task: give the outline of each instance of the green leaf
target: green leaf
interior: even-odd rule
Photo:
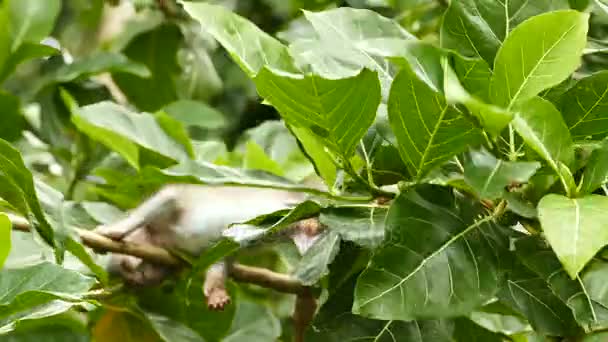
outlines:
[[[430,170],[448,160],[455,155],[466,150],[470,146],[479,144],[482,138],[481,131],[477,128],[456,108],[448,105],[442,94],[432,89],[425,83],[417,78],[415,74],[408,66],[404,66],[393,82],[388,103],[388,109],[390,124],[397,138],[399,151],[410,172],[417,181],[421,180]]]
[[[5,261],[8,256],[11,249],[11,236],[12,224],[8,217],[4,214],[0,214],[0,268],[1,270]]]
[[[586,41],[589,14],[568,10],[551,12],[533,17],[521,24],[510,33],[498,52],[494,65],[490,96],[493,102],[498,105],[510,108],[516,103],[529,99],[537,95],[543,90],[558,84],[564,80],[578,68]]]
[[[4,337],[9,339],[14,336],[21,341],[29,341],[27,336],[31,334],[30,341],[51,341],[64,342],[70,331],[63,327],[57,325],[58,322],[51,321],[62,315],[75,308],[78,303],[55,300],[44,304],[36,306],[31,309],[23,311],[4,320],[0,320],[0,336],[13,332]],[[40,326],[47,328],[41,332],[35,333],[35,329],[27,326],[29,325],[36,327]],[[87,340],[77,339],[76,342],[84,342]],[[60,327],[57,332],[55,327]],[[80,335],[85,335],[83,331]],[[21,328],[23,326],[29,328]]]
[[[22,136],[22,132],[26,123],[22,115],[19,98],[8,93],[0,91],[0,119],[3,123],[0,127],[0,138],[10,141],[16,140]]]
[[[539,217],[545,236],[569,275],[574,279],[587,263],[593,258],[596,253],[608,243],[608,197],[596,195],[591,195],[581,198],[569,198],[554,194],[549,194],[542,198],[538,205]]]
[[[485,129],[491,136],[496,137],[509,124],[513,117],[512,113],[502,108],[492,105],[486,103],[480,99],[468,93],[465,87],[461,84],[455,71],[444,61],[443,65],[444,77],[444,86],[443,88],[446,98],[450,104],[457,103],[464,104],[469,111],[478,118]],[[464,66],[466,69],[464,79],[469,87],[476,86],[480,86],[485,87],[485,85],[480,85],[477,83],[485,83],[485,75],[482,75],[481,81],[470,79],[478,76],[469,74],[481,71],[479,67],[480,63],[470,62],[468,61],[463,63],[468,65]],[[485,95],[484,89],[476,91]],[[462,58],[455,57],[457,60]]]
[[[284,178],[263,172],[258,172],[251,170],[244,170],[227,167],[204,162],[197,162],[188,160],[176,165],[162,170],[150,167],[143,170],[145,176],[160,182],[186,182],[219,185],[239,185],[255,187],[272,188],[298,191],[324,195],[329,197],[329,193],[299,184],[294,183]],[[158,175],[162,175],[167,178],[158,178]]]
[[[473,341],[494,342],[502,341],[500,335],[491,332],[465,318],[458,318],[454,320],[420,320],[407,322],[398,320],[384,321],[365,318],[351,312],[354,281],[350,280],[336,290],[323,305],[315,317],[311,327],[307,331],[306,340],[324,342],[357,341],[376,341],[380,342],[403,341],[432,342],[469,342]]]
[[[311,131],[303,127],[299,127],[289,126],[290,131],[295,135],[302,146],[302,148],[306,155],[313,163],[316,171],[325,182],[326,185],[331,189],[336,181],[337,175],[337,167],[332,155],[327,152],[322,144]]]
[[[83,132],[93,139],[99,141],[111,149],[119,153],[135,168],[139,168],[141,164],[140,157],[140,147],[153,151],[171,160],[179,161],[187,158],[187,154],[184,148],[169,136],[163,129],[153,115],[142,113],[136,113],[114,103],[106,101],[78,108],[72,117],[74,124]]]
[[[0,62],[0,80],[3,80],[13,72],[14,72],[18,65],[28,60],[49,56],[58,55],[62,53],[60,51],[48,45],[31,43],[25,43],[18,48],[14,53],[10,55],[4,66]]]
[[[357,73],[362,67],[377,71],[384,89],[388,91],[394,75],[390,65],[383,57],[394,56],[394,44],[407,40],[416,40],[414,36],[401,27],[399,23],[370,10],[342,7],[334,9],[317,12],[304,11],[304,15],[310,23],[317,34],[317,39],[313,41],[305,41],[314,49],[312,53],[303,49],[302,43],[296,41],[295,45],[297,54],[295,58],[300,60],[301,67],[305,70],[309,68],[314,72],[328,78],[340,78],[350,76]],[[300,56],[304,55],[305,59]]]
[[[604,140],[599,148],[593,150],[584,170],[578,193],[581,195],[585,195],[594,191],[604,184],[608,175],[608,140]]]
[[[510,162],[497,159],[485,150],[471,152],[464,165],[464,172],[465,180],[477,193],[482,199],[494,199],[502,197],[504,195],[506,187],[514,183],[520,184],[527,182],[530,178],[542,165],[537,162]]]
[[[292,72],[297,72],[287,48],[277,40],[268,35],[246,19],[233,13],[221,6],[202,3],[182,2],[185,11],[201,24],[202,29],[212,35],[230,54],[237,64],[252,78],[265,66],[271,69]]]
[[[582,281],[586,289],[589,296],[593,301],[601,304],[604,308],[608,307],[608,294],[607,289],[608,282],[606,282],[606,276],[608,269],[608,264],[603,260],[596,259],[588,265],[588,266],[582,274]]]
[[[602,71],[577,81],[577,83],[561,96],[558,106],[569,129],[574,139],[584,139],[590,137],[603,139],[608,133],[608,116],[604,109],[608,104],[608,72]]]
[[[569,307],[557,297],[544,279],[528,270],[525,266],[519,264],[516,268],[507,275],[507,278],[498,296],[503,302],[524,315],[537,333],[558,336],[572,336],[580,331],[576,324],[573,314]]]
[[[454,49],[463,55],[471,57],[481,57],[491,64],[497,52],[508,33],[523,21],[538,14],[559,9],[565,9],[569,8],[567,0],[536,0],[532,2],[524,0],[496,1],[489,0],[461,0],[451,2],[445,14],[441,28],[441,46],[450,49]]]
[[[529,147],[539,154],[560,177],[565,189],[570,192],[575,190],[571,188],[567,172],[562,166],[571,167],[574,161],[574,150],[572,140],[565,124],[560,114],[550,102],[539,97],[536,97],[515,106],[516,114],[512,122],[513,127]]]
[[[230,331],[227,336],[222,339],[223,342],[236,342],[245,341],[259,342],[274,341],[278,339],[281,334],[281,327],[280,322],[270,309],[261,305],[246,301],[240,301],[237,307],[236,314]]]
[[[31,309],[37,306],[49,303],[55,300],[78,303],[82,301],[85,294],[95,283],[94,279],[83,275],[77,272],[65,269],[57,265],[47,262],[43,262],[38,264],[17,269],[7,269],[0,271],[0,307],[0,319],[4,318],[22,311]]]
[[[469,315],[469,319],[478,325],[490,331],[497,333],[511,336],[517,333],[522,333],[530,330],[530,325],[520,314],[514,311],[499,301],[494,301],[474,311]]]
[[[48,245],[55,246],[54,237],[54,232],[46,220],[37,198],[32,175],[25,165],[20,153],[6,141],[0,139],[0,197],[7,201],[21,214],[29,218],[33,215],[36,219],[29,222],[34,222],[34,226],[36,230]],[[58,258],[61,259],[62,251],[58,251]]]
[[[305,76],[276,74],[265,68],[258,73],[254,80],[261,96],[276,107],[288,124],[305,128],[323,142],[336,153],[345,158],[349,158],[354,151],[355,147],[373,122],[380,102],[380,87],[376,73],[366,69],[354,77],[336,80],[325,79],[315,75]]]
[[[331,264],[339,251],[340,245],[340,235],[333,231],[329,231],[320,236],[302,257],[295,270],[294,275],[299,280],[305,285],[313,285],[329,273],[329,264]]]
[[[562,300],[572,311],[576,320],[581,326],[593,329],[602,327],[607,322],[608,316],[608,308],[604,307],[601,302],[597,302],[590,296],[591,292],[580,278],[574,279],[570,279],[552,250],[548,247],[544,241],[536,237],[526,237],[516,241],[516,254],[528,268],[542,278],[552,290],[554,294]]]
[[[151,76],[150,70],[144,65],[130,60],[122,54],[106,52],[99,52],[99,53],[77,60],[70,64],[63,65],[54,72],[51,77],[56,82],[61,83],[65,83],[80,79],[84,79],[97,74],[105,72],[119,72],[132,74],[140,77],[147,78]]]
[[[204,294],[202,290],[203,284],[203,274],[199,272],[195,276],[189,277],[182,275],[175,277],[171,291],[167,291],[167,288],[162,286],[142,288],[138,295],[140,304],[146,312],[150,312],[168,317],[173,321],[184,325],[191,329],[199,335],[206,341],[220,341],[230,330],[236,310],[236,304],[240,302],[234,287],[228,282],[228,291],[234,300],[222,311],[208,309]],[[182,341],[179,339],[168,339],[167,342]],[[143,341],[138,339],[135,341]]]
[[[50,34],[54,26],[56,18],[59,14],[61,7],[61,0],[52,0],[41,2],[37,0],[7,0],[4,4],[6,12],[8,11],[10,18],[10,29],[12,40],[12,44],[11,51],[15,51],[24,43],[38,43],[48,35]]]
[[[338,233],[343,240],[351,241],[364,247],[375,248],[384,240],[385,222],[388,211],[386,207],[378,207],[372,206],[366,207],[352,206],[354,207],[344,206],[324,209],[319,217],[320,222],[331,230]]]
[[[139,72],[133,73],[134,65],[125,70],[117,69],[112,74],[112,79],[131,103],[136,106],[139,110],[153,112],[178,99],[177,98],[175,79],[181,71],[177,61],[177,52],[182,41],[182,35],[178,27],[168,24],[164,24],[151,31],[145,32],[134,38],[122,52],[131,61],[138,64],[136,68]],[[141,65],[146,67],[151,76],[141,77],[146,74]]]
[[[76,234],[73,229],[78,228],[94,227],[96,224],[93,219],[89,217],[85,211],[75,203],[70,201],[65,201],[63,196],[60,192],[49,186],[37,180],[36,185],[37,194],[49,222],[55,230],[56,240],[65,246],[65,249],[75,256],[83,264],[104,284],[107,284],[108,276],[104,268],[95,263],[94,254],[89,251],[79,242],[80,238]]]
[[[187,127],[194,126],[211,129],[216,129],[223,128],[226,124],[226,120],[223,114],[212,107],[203,102],[188,100],[180,100],[169,104],[162,110],[175,119],[179,121]]]
[[[253,141],[249,140],[246,144],[246,151],[244,163],[244,167],[248,169],[266,171],[273,174],[280,176],[285,175],[280,165],[269,157],[260,146]]]
[[[358,279],[352,312],[376,319],[389,319],[410,320],[420,318],[457,316],[465,314],[493,296],[498,289],[500,274],[497,263],[502,250],[506,248],[506,242],[500,234],[501,228],[492,222],[493,216],[479,218],[480,210],[468,199],[455,199],[448,188],[427,185],[411,189],[402,193],[394,200],[387,217],[385,241],[375,252],[370,263]]]
[[[191,329],[183,324],[179,322],[174,321],[167,317],[147,312],[146,317],[149,322],[161,339],[162,341],[167,342],[179,341],[188,342],[206,342],[203,338]]]

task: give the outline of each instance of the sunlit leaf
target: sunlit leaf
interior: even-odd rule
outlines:
[[[472,124],[463,114],[460,110],[447,104],[442,94],[433,90],[425,83],[418,79],[411,69],[405,66],[393,82],[388,104],[389,120],[398,142],[398,149],[411,174],[415,176],[415,180],[421,180],[430,170],[471,146],[479,144],[482,138],[481,131]]]
[[[286,121],[293,126],[306,128],[335,152],[346,158],[350,157],[359,141],[372,123],[375,117],[376,110],[380,102],[380,86],[375,72],[364,70],[354,77],[337,80],[330,80],[315,76],[306,76],[302,77],[276,74],[267,69],[262,69],[254,79],[259,92],[264,98],[276,107]]]
[[[568,10],[552,12],[533,17],[520,25],[511,32],[498,51],[494,65],[490,96],[495,104],[510,108],[516,103],[529,99],[535,96],[541,91],[558,84],[564,80],[574,71],[578,68],[585,44],[588,27],[587,23],[589,15],[575,11]]]
[[[167,134],[152,115],[133,112],[122,106],[109,102],[101,102],[95,104],[78,108],[72,118],[77,127],[92,138],[99,141],[119,153],[135,168],[140,168],[140,147],[148,149],[170,159],[178,161],[186,158],[187,154],[182,146]]]
[[[497,51],[510,31],[526,19],[542,13],[560,9],[565,9],[569,8],[567,0],[537,0],[533,2],[522,0],[499,1],[487,0],[461,0],[450,2],[450,6],[445,15],[441,28],[441,47],[452,48],[465,56],[476,57],[481,57],[491,64]]]
[[[183,2],[184,9],[195,19],[200,23],[202,28],[220,42],[233,58],[249,76],[253,77],[265,66],[275,70],[293,72],[297,71],[289,54],[287,47],[261,30],[248,20],[233,13],[221,6],[204,3]]]
[[[580,198],[569,198],[555,194],[549,194],[542,198],[538,205],[539,217],[543,230],[548,241],[571,278],[575,278],[582,269],[593,257],[596,253],[608,243],[608,197],[596,195],[591,195]]]

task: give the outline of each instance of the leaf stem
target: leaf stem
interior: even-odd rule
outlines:
[[[509,160],[512,161],[516,161],[517,159],[517,152],[515,148],[515,138],[514,129],[511,123],[508,125],[509,129]]]

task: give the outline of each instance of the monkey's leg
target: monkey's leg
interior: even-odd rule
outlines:
[[[203,287],[205,297],[206,295],[208,307],[215,310],[222,310],[231,300],[225,286],[228,270],[225,262],[221,261],[211,265],[207,271]]]
[[[117,254],[113,254],[110,260],[109,271],[112,273],[118,273],[128,284],[138,286],[149,286],[161,283],[174,269],[164,265],[153,264],[139,258],[129,255]],[[140,243],[154,243],[147,229],[139,229],[124,239],[128,241]]]
[[[170,186],[163,189],[134,209],[123,219],[111,224],[97,227],[94,231],[100,234],[116,240],[121,240],[135,230],[157,220],[161,220],[172,217],[178,212],[177,196],[177,188]]]

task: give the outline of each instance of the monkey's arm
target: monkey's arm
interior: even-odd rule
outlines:
[[[96,228],[95,232],[116,240],[121,240],[131,233],[135,230],[155,221],[168,219],[176,215],[179,208],[177,199],[178,193],[177,189],[171,185],[163,189],[145,201],[139,206],[134,209],[123,219],[108,225],[104,225]]]

